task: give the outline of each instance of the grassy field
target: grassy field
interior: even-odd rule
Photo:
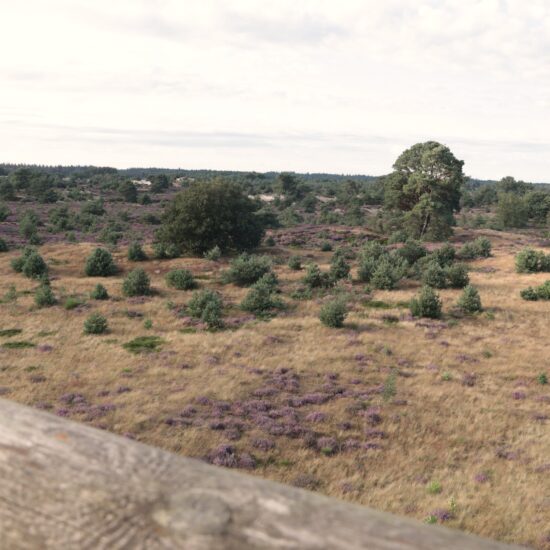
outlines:
[[[493,242],[493,257],[470,262],[472,283],[479,289],[485,311],[474,317],[445,317],[440,321],[412,319],[405,304],[416,292],[419,284],[407,282],[394,291],[376,291],[368,301],[361,283],[346,283],[355,298],[344,329],[327,329],[317,319],[323,297],[307,301],[292,300],[288,294],[304,274],[286,268],[286,258],[301,251],[281,246],[264,250],[285,261],[275,266],[287,308],[269,322],[257,320],[237,308],[247,289],[221,284],[220,277],[228,262],[188,258],[130,263],[122,246],[113,256],[123,272],[116,277],[90,278],[83,275],[84,262],[94,244],[47,244],[39,248],[50,268],[52,287],[61,304],[36,310],[31,292],[37,284],[9,268],[16,251],[0,255],[0,297],[16,285],[17,299],[4,299],[0,311],[0,393],[7,398],[121,434],[183,455],[210,459],[212,463],[243,468],[255,474],[373,507],[543,549],[550,548],[550,386],[536,381],[541,372],[550,375],[550,303],[525,301],[519,297],[520,289],[545,282],[549,274],[515,274],[514,253],[530,242],[526,235],[485,231],[458,232],[456,239],[485,235]],[[163,279],[167,271],[177,267],[192,270],[202,288],[213,288],[223,293],[228,329],[208,332],[180,314],[193,292],[169,289]],[[148,298],[122,298],[122,277],[136,265],[148,271],[155,293]],[[83,335],[83,321],[96,310],[108,318],[110,330],[106,335]],[[159,336],[162,340],[156,352],[133,354],[122,345],[139,336]],[[105,285],[112,299],[101,303],[86,297],[98,281]],[[309,249],[302,254],[326,267],[331,254]],[[445,311],[455,303],[460,291],[442,290]],[[62,306],[68,296],[82,297],[82,304],[71,310]]]

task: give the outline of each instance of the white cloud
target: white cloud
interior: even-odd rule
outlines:
[[[389,170],[397,152],[416,141],[435,138],[446,142],[466,163],[467,173],[481,177],[500,177],[507,174],[538,181],[550,181],[550,115],[550,4],[545,0],[338,0],[272,1],[234,0],[230,3],[213,0],[120,0],[116,2],[77,0],[27,0],[23,3],[3,2],[0,6],[2,56],[0,60],[0,148],[6,161],[93,163],[121,166],[145,164],[169,166],[383,173]]]

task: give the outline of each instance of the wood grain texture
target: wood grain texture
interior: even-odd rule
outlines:
[[[353,505],[305,491],[207,465],[199,461],[184,458],[42,412],[0,399],[0,549],[148,549],[235,549],[349,549],[394,550],[440,549],[453,550],[498,550],[512,547],[466,534]]]

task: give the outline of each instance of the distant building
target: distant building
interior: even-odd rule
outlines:
[[[139,179],[141,180],[132,180],[132,184],[133,182],[136,186],[147,187],[151,186],[152,182],[148,180],[144,179]]]

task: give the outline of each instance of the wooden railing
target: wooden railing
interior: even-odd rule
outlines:
[[[0,400],[0,548],[7,550],[30,549],[186,549],[355,549],[389,550],[393,549],[498,550],[512,547],[452,530],[425,524],[213,466],[191,459],[184,458],[102,431],[4,400]]]

